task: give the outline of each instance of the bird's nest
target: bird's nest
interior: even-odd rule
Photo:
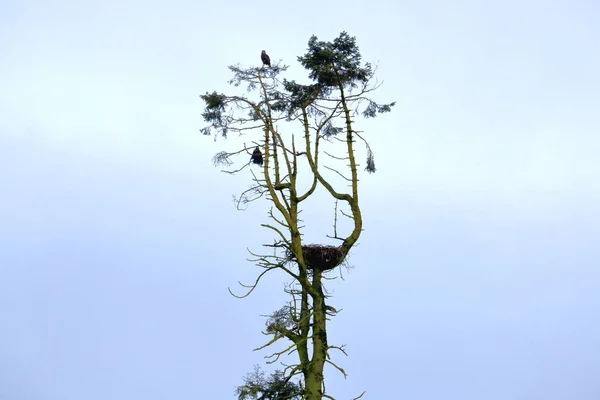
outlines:
[[[338,266],[344,261],[345,255],[340,246],[339,247],[328,245],[311,244],[309,245],[302,246],[303,255],[307,268],[312,269],[317,269],[321,271],[325,271],[333,269]],[[290,254],[289,260],[297,260],[294,256]]]

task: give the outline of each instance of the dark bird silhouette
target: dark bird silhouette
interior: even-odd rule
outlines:
[[[258,146],[254,149],[254,150],[251,157],[251,160],[254,164],[263,165],[263,156]]]
[[[263,65],[267,65],[267,66],[271,67],[270,57],[267,54],[265,50],[262,50],[261,57],[261,58]]]

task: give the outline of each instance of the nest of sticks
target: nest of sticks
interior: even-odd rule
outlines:
[[[333,269],[341,264],[344,260],[345,256],[340,247],[328,245],[311,244],[309,245],[302,246],[303,256],[308,269],[317,269],[321,271],[325,271]],[[297,258],[290,254],[289,259],[294,260]]]

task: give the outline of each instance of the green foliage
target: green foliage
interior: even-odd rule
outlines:
[[[368,105],[362,113],[365,118],[374,118],[378,114],[389,112],[391,111],[391,107],[395,105],[395,101],[389,104],[385,104],[381,105],[376,103],[370,100]]]
[[[364,67],[361,66],[361,55],[357,45],[355,37],[349,36],[346,32],[342,32],[339,37],[332,42],[318,41],[317,37],[313,35],[309,41],[308,51],[304,56],[298,57],[298,61],[307,69],[310,70],[309,77],[321,85],[327,87],[357,87],[356,82],[367,83],[372,76],[373,72],[370,64],[366,63]]]
[[[340,133],[343,132],[343,128],[335,127],[330,123],[327,123],[323,129],[322,134],[325,138],[329,138],[330,137],[335,136]]]
[[[266,378],[264,372],[256,365],[254,371],[248,374],[244,379],[244,384],[236,389],[236,394],[239,400],[299,400],[302,398],[303,388],[299,385],[285,378],[284,373],[278,370]]]
[[[366,165],[365,169],[368,173],[372,173],[376,172],[375,162],[374,160],[374,156],[371,150],[369,148],[368,152]]]
[[[227,132],[226,119],[223,114],[226,108],[226,103],[227,97],[214,91],[213,93],[208,93],[199,96],[205,101],[206,105],[205,111],[202,114],[203,119],[211,124],[212,127],[221,129],[223,136],[226,136]],[[205,135],[210,135],[211,133],[210,127],[207,127],[200,130]]]
[[[322,84],[305,85],[299,84],[294,81],[289,81],[284,79],[283,84],[284,88],[289,94],[290,101],[289,102],[288,110],[292,111],[309,105],[319,97],[327,94]]]
[[[355,112],[360,113],[366,118],[373,118],[379,114],[389,112],[396,103],[378,104],[364,96],[376,88],[370,81],[375,75],[370,63],[361,64],[362,57],[354,38],[343,32],[332,41],[320,41],[313,35],[308,42],[308,51],[302,56],[298,57],[299,62],[309,71],[309,77],[316,83],[302,84],[284,79],[279,80],[278,76],[287,70],[288,66],[274,64],[272,68],[243,68],[239,65],[228,66],[235,76],[228,82],[234,86],[247,85],[248,92],[258,92],[260,100],[253,100],[247,97],[228,96],[215,92],[205,94],[200,96],[206,104],[202,117],[210,125],[199,130],[205,135],[219,134],[225,138],[229,132],[242,132],[241,126],[249,122],[267,121],[271,124],[279,119],[290,119],[302,112],[318,119],[325,118],[329,110],[326,106],[335,102],[338,93],[351,103],[355,104]],[[321,132],[326,137],[334,136],[342,130],[328,126]],[[242,117],[236,112],[241,109],[245,110]],[[351,95],[348,89],[357,89],[356,93]],[[366,107],[359,106],[365,101]]]

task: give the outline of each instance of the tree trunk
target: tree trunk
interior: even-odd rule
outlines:
[[[314,294],[312,295],[313,301],[313,326],[312,335],[313,355],[305,378],[306,386],[306,400],[321,400],[323,396],[324,366],[328,348],[326,326],[325,297],[322,286],[322,272],[315,268],[313,272],[312,286]]]

